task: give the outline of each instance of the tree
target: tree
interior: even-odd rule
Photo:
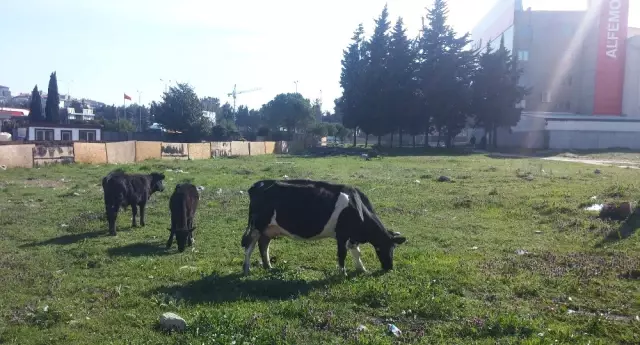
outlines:
[[[346,137],[350,134],[350,130],[342,125],[340,124],[336,124],[336,136],[341,139],[342,142],[344,143]]]
[[[438,143],[444,134],[446,146],[451,146],[454,138],[465,126],[470,115],[471,94],[470,89],[471,82],[475,67],[475,54],[466,48],[470,42],[468,33],[457,38],[455,31],[447,24],[448,8],[445,0],[435,0],[433,8],[428,11],[428,24],[423,30],[423,34],[419,41],[420,59],[419,76],[420,90],[424,98],[423,102],[438,134]],[[429,128],[425,128],[425,133],[430,132]],[[429,142],[425,140],[425,146]]]
[[[251,126],[250,112],[247,106],[242,106],[242,105],[237,108],[236,116],[235,119],[237,127],[244,130],[249,130]]]
[[[103,119],[100,122],[103,126],[104,131],[123,132],[135,132],[136,126],[132,122],[126,119],[120,119],[119,121],[115,121]]]
[[[315,99],[312,106],[312,115],[316,122],[322,122],[323,113],[322,112],[322,103],[320,99]]]
[[[391,125],[393,130],[399,130],[399,135],[400,147],[402,147],[402,140],[404,131],[411,131],[413,124],[410,117],[417,113],[412,113],[412,105],[416,97],[415,90],[417,86],[414,79],[415,69],[415,56],[412,43],[407,37],[402,17],[399,17],[392,32],[389,50],[388,64],[389,76],[388,82],[389,88],[389,95],[388,99],[389,109],[389,114],[395,114],[395,118]],[[391,141],[393,144],[393,136]]]
[[[40,93],[36,85],[33,90],[31,96],[28,119],[32,122],[41,122],[45,120],[43,115],[42,106],[42,102]]]
[[[263,111],[266,121],[273,127],[278,128],[282,127],[286,128],[290,138],[293,133],[300,129],[307,128],[309,124],[313,122],[310,101],[298,93],[288,93],[286,94],[279,94],[272,100],[263,107]]]
[[[234,111],[232,106],[227,102],[221,108],[219,113],[216,113],[216,118],[217,122],[226,121],[236,122],[235,121],[235,116]]]
[[[325,137],[328,135],[328,131],[327,126],[323,123],[315,123],[311,128],[310,132],[315,136],[321,138],[321,137]]]
[[[218,98],[210,97],[205,97],[201,99],[202,106],[204,111],[208,111],[215,112],[216,114],[220,113],[220,108],[221,108],[220,104],[220,100]]]
[[[521,111],[516,106],[524,97],[530,91],[518,84],[522,71],[517,68],[516,60],[511,53],[505,46],[503,36],[498,50],[493,52],[491,46],[487,44],[487,50],[479,57],[479,69],[474,77],[473,90],[473,108],[475,115],[475,124],[483,126],[490,135],[490,147],[497,148],[497,128],[503,126],[515,126],[520,119]]]
[[[327,135],[330,136],[335,137],[337,132],[337,127],[335,123],[324,123],[327,129]]]
[[[390,29],[390,24],[387,4],[385,5],[379,17],[375,21],[376,25],[372,36],[368,44],[369,59],[365,74],[366,85],[367,89],[368,119],[362,122],[361,126],[365,132],[373,134],[378,137],[378,144],[380,145],[382,136],[391,132],[393,127],[392,125],[393,121],[388,102],[389,96],[389,87],[388,83],[390,79],[388,68],[390,41],[390,37],[388,33]]]
[[[367,52],[363,24],[359,24],[352,37],[352,42],[347,49],[343,52],[342,67],[341,71],[340,84],[343,90],[342,96],[336,100],[336,108],[339,109],[343,119],[343,125],[347,128],[353,129],[355,133],[359,126],[364,122],[363,119],[366,113],[366,103],[364,87],[364,80],[367,63]],[[356,135],[354,135],[353,141],[353,145],[356,146]]]
[[[180,83],[175,86],[170,87],[168,91],[163,94],[161,102],[154,105],[153,115],[158,123],[162,125],[165,129],[180,132],[184,140],[191,141],[199,141],[209,133],[212,126],[210,121],[204,116],[202,104],[199,99],[194,90],[189,84],[184,83]]]
[[[52,123],[60,123],[60,118],[59,107],[60,99],[58,91],[57,78],[55,70],[50,76],[50,81],[49,81],[47,98],[45,108],[46,121]]]

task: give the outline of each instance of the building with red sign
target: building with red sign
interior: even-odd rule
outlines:
[[[496,48],[501,37],[505,37],[505,44],[517,58],[523,72],[521,83],[532,90],[522,103],[523,117],[521,123],[505,132],[502,142],[503,146],[524,146],[540,148],[579,148],[640,147],[640,30],[628,27],[629,0],[591,0],[588,9],[581,11],[541,11],[523,8],[521,0],[499,0],[472,32],[473,49],[484,49],[489,41]],[[630,136],[639,137],[630,142]]]

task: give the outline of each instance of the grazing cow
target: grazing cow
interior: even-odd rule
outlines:
[[[170,249],[175,234],[179,252],[183,252],[185,248],[185,244],[192,247],[193,241],[193,232],[196,228],[193,224],[196,210],[198,205],[199,195],[197,188],[193,185],[188,183],[185,183],[176,185],[174,192],[170,198],[169,205],[171,216],[171,222],[170,235],[165,248]]]
[[[137,227],[136,223],[137,207],[140,206],[140,225],[145,227],[145,207],[148,200],[154,192],[162,192],[164,189],[163,181],[166,177],[161,173],[152,173],[147,175],[139,174],[127,174],[119,168],[111,172],[101,180],[104,193],[104,199],[110,235],[116,236],[116,221],[118,212],[120,208],[126,209],[127,205],[132,207],[132,227]]]
[[[393,269],[393,254],[395,246],[405,242],[406,238],[388,231],[376,215],[368,198],[359,189],[344,185],[308,180],[263,180],[255,183],[248,191],[250,199],[248,225],[240,243],[245,249],[244,273],[249,274],[250,257],[256,243],[258,244],[264,269],[271,268],[269,256],[269,244],[272,239],[279,236],[288,236],[296,239],[311,240],[333,237],[337,240],[338,267],[345,274],[345,261],[347,249],[351,251],[356,267],[360,271],[366,271],[360,257],[359,244],[370,243],[374,246],[378,258],[384,271]]]

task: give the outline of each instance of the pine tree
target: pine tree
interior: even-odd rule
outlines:
[[[393,120],[388,101],[389,95],[389,75],[388,66],[390,43],[391,39],[389,35],[390,24],[387,4],[385,5],[379,17],[375,21],[375,27],[374,32],[368,44],[369,60],[365,77],[367,89],[367,104],[369,105],[368,114],[369,121],[363,121],[362,126],[364,131],[378,136],[378,146],[381,141],[381,136],[390,133],[393,129],[392,124]]]
[[[499,49],[494,52],[489,44],[479,60],[479,69],[474,77],[473,90],[473,107],[477,125],[483,126],[490,137],[490,147],[497,147],[497,128],[505,126],[515,126],[520,119],[521,110],[516,106],[529,91],[518,84],[522,71],[518,69],[515,58],[505,46],[502,36]]]
[[[363,90],[364,82],[364,73],[366,65],[366,50],[364,40],[364,27],[360,23],[358,27],[354,32],[352,42],[349,46],[343,53],[342,67],[340,80],[340,84],[343,90],[342,96],[336,101],[336,105],[342,114],[343,124],[346,128],[353,129],[354,133],[353,144],[355,147],[357,137],[356,133],[362,123],[362,119],[366,111],[364,107],[364,94]]]
[[[419,76],[420,86],[427,112],[431,117],[431,121],[438,134],[438,145],[443,134],[447,145],[451,147],[453,139],[465,126],[471,110],[471,80],[475,67],[475,55],[465,48],[470,42],[468,33],[457,38],[455,32],[447,23],[448,8],[445,0],[435,0],[433,8],[428,11],[428,25],[424,28],[420,43],[420,67]],[[425,132],[429,133],[429,128],[425,128]],[[428,145],[427,139],[424,146]]]
[[[412,112],[412,105],[416,97],[415,92],[416,87],[414,77],[414,64],[415,56],[411,41],[407,37],[402,17],[399,17],[395,25],[391,37],[389,48],[388,66],[389,76],[388,80],[389,90],[389,110],[388,114],[395,114],[395,118],[391,123],[391,129],[395,131],[399,131],[399,142],[401,148],[402,146],[403,133],[410,130],[412,125],[410,117],[418,112]],[[393,136],[391,141],[393,144]]]
[[[31,122],[40,122],[44,121],[42,109],[42,102],[40,93],[38,89],[37,84],[33,90],[31,95],[30,106],[30,110],[28,118]]]
[[[46,121],[52,123],[60,123],[59,105],[60,101],[58,90],[57,79],[56,72],[53,72],[50,77],[48,88],[48,93],[45,108]]]

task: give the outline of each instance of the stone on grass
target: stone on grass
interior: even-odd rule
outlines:
[[[443,176],[445,175],[441,176],[436,180],[439,182],[451,182],[451,178],[447,176]]]
[[[185,320],[177,314],[169,312],[165,312],[167,313],[162,314],[160,318],[160,325],[166,330],[171,330],[182,331],[186,329],[187,325]]]
[[[601,174],[601,170],[599,169],[595,169],[594,172],[596,174]]]

